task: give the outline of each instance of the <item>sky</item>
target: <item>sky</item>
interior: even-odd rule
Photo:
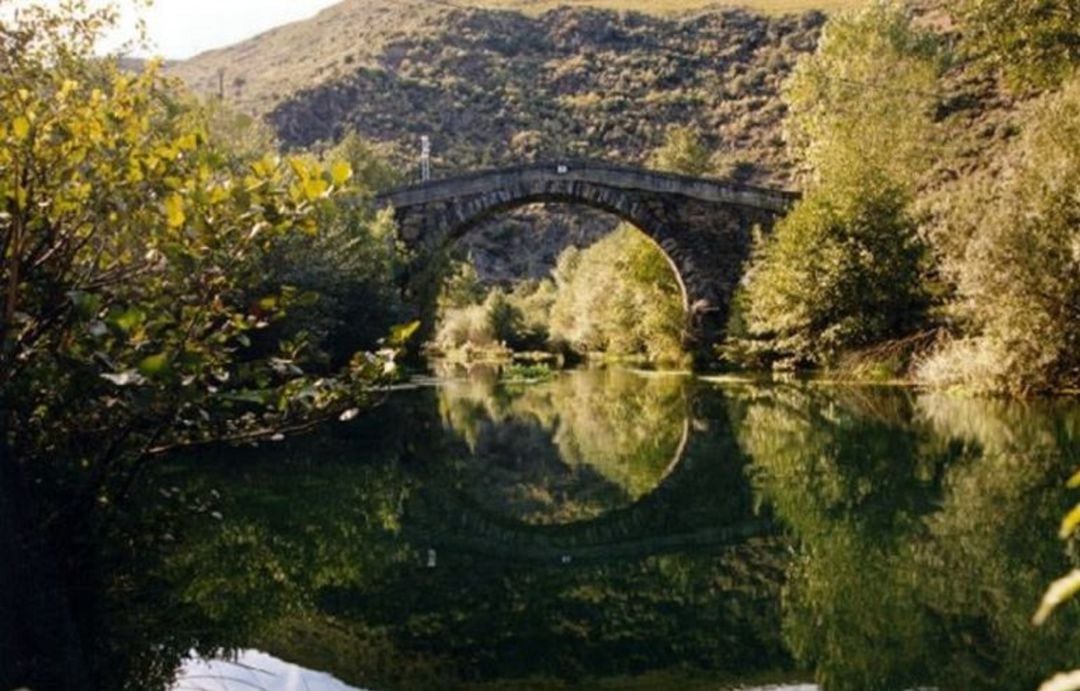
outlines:
[[[152,48],[147,55],[159,55],[169,59],[183,59],[207,50],[233,44],[279,25],[309,17],[341,0],[156,0],[149,9],[144,8],[138,11],[145,18]],[[130,0],[116,0],[116,4],[124,9],[124,28],[106,41],[105,49],[111,50],[134,35],[135,3]],[[58,5],[60,0],[16,0],[15,6],[33,4]],[[99,5],[106,0],[93,0]]]

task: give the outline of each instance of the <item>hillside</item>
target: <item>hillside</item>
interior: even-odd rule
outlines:
[[[460,8],[440,2],[348,0],[306,21],[285,26],[235,46],[199,56],[170,68],[200,92],[214,94],[224,84],[225,100],[234,108],[268,118],[286,146],[306,146],[337,139],[351,130],[389,146],[403,164],[412,160],[421,133],[433,136],[437,168],[442,170],[566,155],[594,156],[626,162],[641,162],[660,143],[669,124],[697,125],[720,155],[717,172],[773,184],[789,184],[790,174],[778,128],[784,111],[776,98],[779,86],[799,54],[813,49],[823,14],[767,16],[721,6],[669,16],[568,7],[537,13],[543,3],[481,0],[513,9]]]
[[[210,52],[168,67],[201,94],[222,94],[229,107],[267,119],[285,147],[318,147],[354,131],[374,142],[410,177],[415,175],[420,136],[432,136],[435,175],[462,169],[571,156],[643,164],[674,124],[698,128],[715,156],[714,173],[768,186],[794,187],[794,172],[782,139],[783,106],[778,97],[780,86],[799,56],[813,50],[825,15],[817,11],[789,15],[759,14],[713,2],[677,3],[597,0],[551,9],[548,0],[472,0],[469,4],[412,0],[346,0],[308,20],[283,26],[235,46]],[[582,213],[532,209],[469,237],[464,246],[486,279],[506,281],[516,276],[543,276],[567,244],[586,245],[613,227],[613,220]],[[851,0],[822,2],[757,0],[763,10],[851,4]]]

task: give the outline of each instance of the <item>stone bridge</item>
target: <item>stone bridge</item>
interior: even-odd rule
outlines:
[[[655,241],[669,259],[681,283],[690,326],[686,345],[699,352],[716,342],[726,324],[731,296],[742,276],[755,225],[767,231],[798,197],[796,193],[753,187],[716,179],[697,178],[595,162],[567,162],[530,165],[481,171],[390,190],[378,196],[377,203],[394,208],[403,240],[423,257],[451,242],[478,225],[521,206],[536,203],[578,204],[606,211],[634,225]]]

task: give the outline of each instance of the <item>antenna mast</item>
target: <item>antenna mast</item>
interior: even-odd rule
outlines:
[[[429,136],[425,135],[421,137],[421,179],[424,183],[431,179],[431,144]]]

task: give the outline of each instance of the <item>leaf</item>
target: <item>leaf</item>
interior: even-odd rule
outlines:
[[[344,411],[339,417],[340,422],[346,422],[350,421],[354,419],[358,416],[360,412],[358,408],[354,408]]]
[[[1052,583],[1045,594],[1038,610],[1033,618],[1033,623],[1037,626],[1043,624],[1056,608],[1080,591],[1080,569],[1075,569],[1068,575]]]
[[[1080,670],[1067,673],[1059,674],[1045,682],[1039,687],[1039,691],[1076,691],[1080,690]]]
[[[145,313],[141,310],[137,308],[131,308],[123,312],[116,314],[110,316],[109,323],[115,327],[126,333],[130,332],[144,322],[146,317]]]
[[[145,358],[138,364],[138,371],[143,375],[150,377],[156,376],[165,373],[168,369],[170,365],[169,356],[165,353],[159,353]]]
[[[101,297],[84,291],[73,290],[68,292],[68,296],[72,303],[76,313],[80,319],[89,319],[95,316],[98,312],[101,306]]]
[[[306,198],[311,201],[315,201],[324,195],[329,189],[329,184],[324,180],[320,178],[311,178],[303,182],[303,188]]]
[[[272,398],[273,392],[268,390],[244,390],[220,395],[221,399],[235,402],[250,403],[258,405],[266,405]]]
[[[1067,484],[1067,487],[1073,489],[1080,488],[1080,472],[1078,472],[1071,477]]]
[[[344,161],[338,161],[332,165],[330,172],[333,183],[338,186],[344,185],[352,177],[353,173],[350,165]]]
[[[186,219],[183,200],[181,196],[177,194],[170,194],[164,201],[167,223],[170,228],[177,228],[183,225]]]
[[[146,381],[144,377],[134,370],[130,370],[120,373],[104,373],[99,376],[120,387],[134,386],[143,385]]]
[[[408,341],[417,331],[421,324],[418,320],[407,324],[397,325],[392,328],[390,334],[386,339],[386,344],[392,347],[403,347]]]
[[[16,141],[20,142],[25,140],[28,137],[30,129],[30,122],[25,116],[20,116],[15,118],[12,124],[12,131]]]
[[[1059,534],[1062,539],[1068,539],[1075,531],[1080,524],[1080,503],[1063,519]]]

